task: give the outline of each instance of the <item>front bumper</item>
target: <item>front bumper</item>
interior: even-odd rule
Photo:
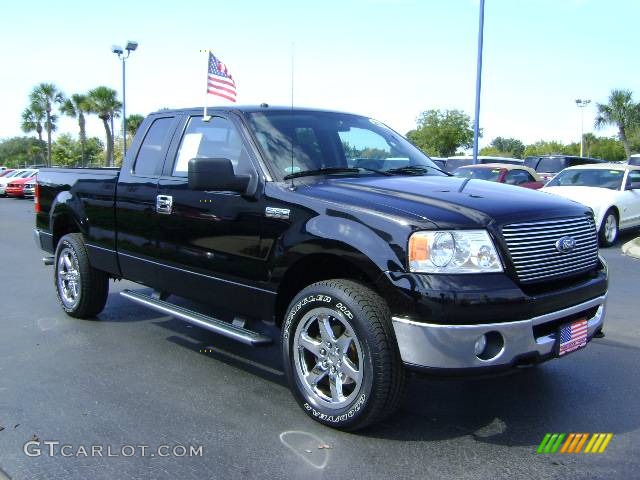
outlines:
[[[595,333],[602,329],[606,307],[606,294],[571,307],[525,320],[475,325],[453,325],[431,324],[416,322],[406,318],[393,317],[393,324],[403,362],[410,368],[422,370],[445,370],[449,373],[482,370],[500,370],[515,366],[536,363],[555,357],[557,341],[557,333],[559,325],[584,316],[588,311],[588,341],[592,339]],[[491,358],[484,360],[475,355],[474,346],[480,336],[494,331],[502,337],[503,344],[501,349]]]

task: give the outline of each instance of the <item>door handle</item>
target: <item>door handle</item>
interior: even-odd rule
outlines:
[[[157,195],[156,200],[156,212],[162,214],[171,214],[172,212],[173,201],[173,197],[168,195]]]

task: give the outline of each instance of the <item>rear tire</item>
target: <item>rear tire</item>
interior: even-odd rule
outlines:
[[[351,280],[335,279],[315,283],[302,290],[289,305],[282,330],[283,361],[286,375],[295,398],[306,413],[316,421],[335,428],[354,431],[378,422],[390,415],[398,408],[403,396],[405,375],[392,325],[390,312],[384,300],[370,288]]]
[[[62,237],[58,244],[56,249],[54,269],[54,281],[59,302],[65,312],[72,317],[81,318],[92,318],[102,311],[106,303],[109,286],[109,277],[105,272],[95,269],[90,265],[82,234],[72,233]]]
[[[618,217],[613,209],[609,209],[605,214],[599,232],[599,242],[602,247],[612,247],[616,242],[619,235],[619,230]]]

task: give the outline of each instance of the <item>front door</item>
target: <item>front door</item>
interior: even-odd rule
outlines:
[[[187,117],[183,134],[172,158],[168,158],[157,194],[171,204],[170,212],[158,213],[160,261],[163,265],[159,280],[164,290],[183,296],[223,307],[235,313],[258,317],[271,310],[267,307],[275,298],[273,293],[264,288],[266,273],[265,255],[261,248],[261,230],[264,207],[262,199],[248,198],[236,192],[216,191],[193,191],[188,188],[187,169],[189,159],[199,157],[231,159],[236,174],[250,174],[257,178],[258,173],[238,126],[228,117],[217,115],[205,122],[200,115]]]

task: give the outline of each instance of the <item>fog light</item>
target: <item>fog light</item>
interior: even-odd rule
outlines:
[[[478,357],[482,354],[486,347],[487,341],[487,336],[483,334],[476,340],[474,348],[474,352],[477,357]]]

